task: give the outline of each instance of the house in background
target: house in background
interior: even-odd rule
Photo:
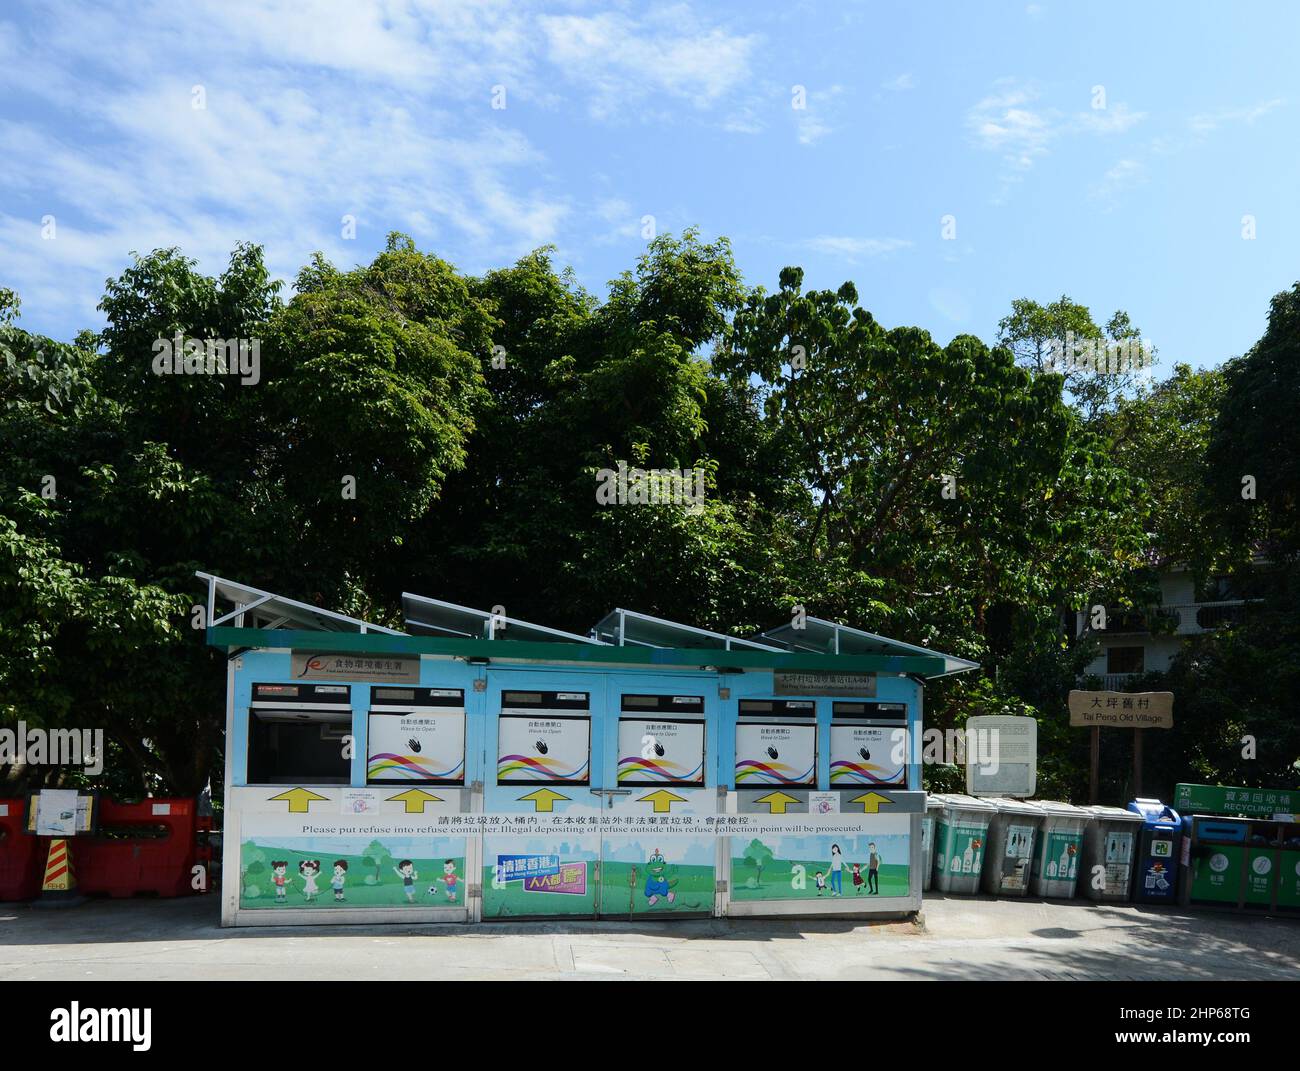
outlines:
[[[1215,577],[1199,592],[1193,574],[1189,568],[1173,566],[1160,572],[1161,604],[1142,610],[1106,609],[1106,628],[1092,628],[1091,614],[1086,611],[1076,613],[1074,637],[1088,635],[1102,644],[1099,656],[1086,667],[1080,678],[1100,677],[1103,689],[1122,691],[1140,675],[1166,671],[1189,637],[1245,621],[1250,606],[1262,600],[1253,597],[1262,579],[1257,572],[1244,584],[1236,578]]]

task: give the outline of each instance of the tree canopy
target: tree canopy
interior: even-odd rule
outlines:
[[[177,248],[137,255],[104,289],[104,329],[63,343],[23,331],[19,295],[0,289],[0,717],[106,729],[112,790],[195,792],[221,770],[224,672],[195,627],[195,569],[227,575],[301,600],[386,623],[400,622],[400,591],[413,590],[581,631],[614,604],[740,634],[788,618],[794,607],[981,661],[980,673],[935,684],[926,700],[929,724],[959,726],[971,713],[1018,712],[1039,718],[1044,792],[1077,794],[1086,774],[1083,737],[1064,722],[1065,695],[1096,650],[1065,624],[1075,610],[1098,602],[1137,606],[1151,599],[1157,569],[1180,562],[1209,577],[1265,556],[1279,572],[1266,613],[1196,641],[1170,671],[1188,715],[1160,757],[1160,779],[1282,777],[1295,759],[1293,684],[1300,667],[1295,571],[1300,509],[1300,284],[1275,298],[1264,338],[1220,369],[1175,368],[1167,378],[1054,367],[1048,347],[1063,336],[1111,342],[1139,336],[1122,310],[1100,325],[1078,301],[1017,299],[991,344],[965,334],[942,346],[922,327],[878,323],[849,281],[834,290],[806,289],[800,268],[783,269],[772,291],[743,282],[728,241],[662,235],[598,298],[542,248],[505,267],[472,277],[395,233],[371,263],[344,270],[314,255],[285,297],[255,244],[238,245],[221,275],[207,277]],[[599,472],[625,466],[703,472],[704,500],[606,505],[595,494]],[[1243,766],[1232,741],[1250,731],[1269,741],[1269,763]],[[65,772],[7,769],[8,780],[68,776]],[[225,365],[188,370],[216,347]]]

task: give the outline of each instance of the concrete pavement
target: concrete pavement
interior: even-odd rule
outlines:
[[[1300,921],[1080,902],[935,897],[926,901],[920,924],[765,920],[622,923],[515,923],[466,927],[337,927],[222,930],[217,924],[217,900],[206,897],[182,900],[95,901],[74,909],[52,910],[0,903],[0,980],[221,979],[753,979],[1223,979],[1300,979]]]

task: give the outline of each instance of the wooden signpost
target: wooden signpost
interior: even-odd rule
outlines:
[[[1120,692],[1071,690],[1069,694],[1070,725],[1074,727],[1089,727],[1092,731],[1090,763],[1090,803],[1097,804],[1099,775],[1100,727],[1128,728],[1134,730],[1134,796],[1142,796],[1142,731],[1151,728],[1173,728],[1173,692],[1124,693]]]

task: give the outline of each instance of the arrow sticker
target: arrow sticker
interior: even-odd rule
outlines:
[[[862,794],[848,801],[852,803],[861,803],[865,813],[877,813],[881,805],[890,805],[894,802],[890,797],[873,791]]]
[[[320,795],[306,788],[296,787],[269,798],[268,801],[287,801],[289,813],[308,813],[310,802],[329,799],[328,797]]]
[[[535,803],[535,811],[539,813],[548,812],[553,812],[555,802],[562,800],[568,801],[572,799],[548,788],[541,788],[519,797],[520,802],[531,801]]]
[[[391,801],[403,802],[405,813],[423,813],[427,804],[433,802],[444,802],[443,798],[418,788],[411,788],[387,799]]]
[[[790,804],[800,803],[799,799],[779,790],[754,799],[754,803],[768,803],[771,814],[784,814]]]
[[[653,813],[660,814],[671,812],[671,802],[686,802],[686,798],[680,796],[666,789],[660,789],[639,798],[637,802],[650,802],[653,806]]]

